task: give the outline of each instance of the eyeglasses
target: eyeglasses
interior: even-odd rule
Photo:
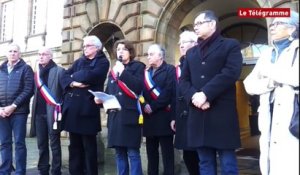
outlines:
[[[51,54],[46,53],[40,53],[37,55],[42,56],[47,56]]]
[[[289,24],[287,22],[277,21],[272,23],[269,25],[269,28],[273,27],[277,27],[279,25],[284,25]]]
[[[91,44],[87,44],[82,46],[84,47],[82,48],[88,48],[96,45]]]
[[[194,43],[196,41],[190,41],[192,40],[188,41],[182,41],[178,42],[178,45],[189,43]]]
[[[194,22],[194,27],[198,27],[205,23],[211,22],[211,20],[207,20],[205,21],[199,21],[195,23]]]

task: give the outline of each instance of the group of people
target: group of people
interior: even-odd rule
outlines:
[[[116,41],[113,45],[115,64],[109,71],[109,62],[102,50],[103,46],[98,37],[91,35],[83,38],[83,55],[79,58],[66,70],[54,63],[51,49],[43,47],[39,50],[38,64],[35,71],[20,58],[20,47],[16,44],[10,44],[8,48],[7,59],[0,67],[0,174],[10,174],[13,170],[12,142],[15,141],[15,174],[22,175],[26,174],[26,162],[27,154],[25,142],[27,116],[29,112],[30,98],[34,96],[32,104],[32,115],[30,135],[37,136],[37,143],[39,151],[38,170],[41,175],[61,175],[61,159],[60,130],[69,132],[69,173],[73,175],[98,175],[96,134],[101,130],[100,111],[103,101],[93,96],[88,90],[103,91],[116,97],[121,105],[121,109],[107,109],[108,146],[114,149],[118,175],[143,175],[140,149],[142,137],[146,137],[146,149],[148,161],[147,175],[159,175],[159,158],[161,150],[164,175],[174,175],[174,148],[183,150],[183,159],[190,175],[217,175],[217,158],[219,158],[221,175],[238,175],[238,168],[235,150],[241,146],[236,100],[235,82],[239,79],[242,68],[242,56],[239,41],[222,37],[217,16],[210,10],[202,11],[194,20],[194,31],[185,31],[179,35],[179,47],[181,56],[178,65],[174,66],[166,62],[166,52],[160,44],[149,45],[147,56],[148,66],[137,60],[133,43],[124,39]],[[273,47],[260,58],[254,69],[244,81],[246,90],[251,95],[260,95],[259,119],[261,156],[260,161],[262,175],[283,174],[299,174],[299,168],[299,140],[289,132],[288,125],[293,112],[292,105],[295,92],[299,84],[299,21],[297,13],[291,12],[291,18],[277,18],[270,24],[270,33]],[[107,87],[103,87],[107,77]],[[50,156],[49,145],[52,155]]]

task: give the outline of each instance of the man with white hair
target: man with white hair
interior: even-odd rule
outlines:
[[[33,93],[33,88],[34,84],[33,77],[33,70],[24,60],[20,58],[20,47],[16,44],[13,43],[8,45],[8,48],[6,56],[8,61],[3,62],[0,68],[0,174],[12,174],[13,166],[12,144],[14,140],[15,146],[15,166],[16,164],[15,174],[22,175],[26,175],[26,168],[27,150],[25,142],[26,130],[26,125],[29,112],[29,107],[30,99]]]
[[[173,137],[173,132],[170,126],[171,121],[174,114],[173,111],[175,99],[176,90],[176,86],[175,67],[165,62],[165,51],[160,45],[156,44],[152,44],[148,49],[148,63],[150,67],[145,71],[145,78],[144,82],[145,84],[143,92],[145,99],[144,109],[145,115],[144,119],[143,134],[146,138],[146,147],[148,162],[148,175],[158,175],[159,173],[158,164],[159,166],[159,145],[160,145],[162,156],[164,172],[163,175],[174,175],[174,160]]]
[[[83,42],[83,56],[76,60],[70,68],[65,73],[61,80],[61,84],[65,91],[64,101],[62,114],[63,114],[62,128],[70,133],[69,157],[69,173],[73,175],[94,175],[98,174],[97,159],[97,148],[96,135],[101,130],[100,111],[100,107],[94,102],[94,98],[92,94],[88,92],[89,89],[93,91],[103,91],[104,84],[109,67],[109,62],[102,50],[102,44],[98,37],[93,35],[84,37]]]
[[[49,153],[49,144],[51,149],[52,154],[51,173],[53,175],[61,175],[61,163],[62,159],[61,154],[60,131],[61,128],[59,126],[60,122],[62,98],[63,90],[59,82],[63,75],[64,69],[56,64],[53,60],[53,55],[52,50],[46,47],[41,47],[38,52],[38,62],[37,69],[35,73],[35,86],[34,99],[32,105],[32,112],[31,125],[30,136],[37,136],[37,144],[39,151],[38,168],[40,175],[48,175],[50,168],[49,162],[50,158]]]
[[[183,98],[182,94],[177,86],[176,91],[176,117],[171,123],[172,130],[175,132],[175,137],[174,146],[175,148],[183,150],[183,159],[190,175],[199,175],[199,167],[198,169],[199,159],[196,150],[187,146],[187,123],[188,111],[188,107]],[[185,62],[185,57],[187,50],[197,45],[197,41],[198,37],[193,31],[185,31],[180,34],[179,43],[178,42],[181,56],[179,61],[179,65],[176,66],[176,74],[177,84],[178,86],[178,84],[180,80],[181,70]]]

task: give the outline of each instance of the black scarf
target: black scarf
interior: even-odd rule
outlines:
[[[45,84],[47,84],[48,77],[49,73],[49,70],[55,66],[56,66],[56,63],[51,59],[48,64],[44,67],[41,65],[39,65],[39,67],[40,77]]]
[[[204,55],[207,51],[211,44],[216,38],[220,36],[220,30],[217,28],[216,30],[211,36],[204,40],[204,39],[199,38],[197,42],[198,42],[198,47],[199,45],[201,57],[205,56]]]

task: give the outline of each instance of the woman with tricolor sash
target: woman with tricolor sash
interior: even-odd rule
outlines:
[[[143,118],[141,106],[142,101],[141,98],[141,94],[143,87],[143,74],[145,66],[142,62],[134,60],[136,55],[133,44],[127,40],[118,40],[114,45],[114,52],[117,58],[116,64],[114,65],[109,74],[106,93],[116,96],[121,105],[121,109],[120,111],[112,109],[108,111],[108,148],[114,148],[116,152],[116,160],[118,175],[143,175],[140,154],[141,136],[141,129],[143,122]],[[96,98],[94,102],[99,103],[103,102]]]

